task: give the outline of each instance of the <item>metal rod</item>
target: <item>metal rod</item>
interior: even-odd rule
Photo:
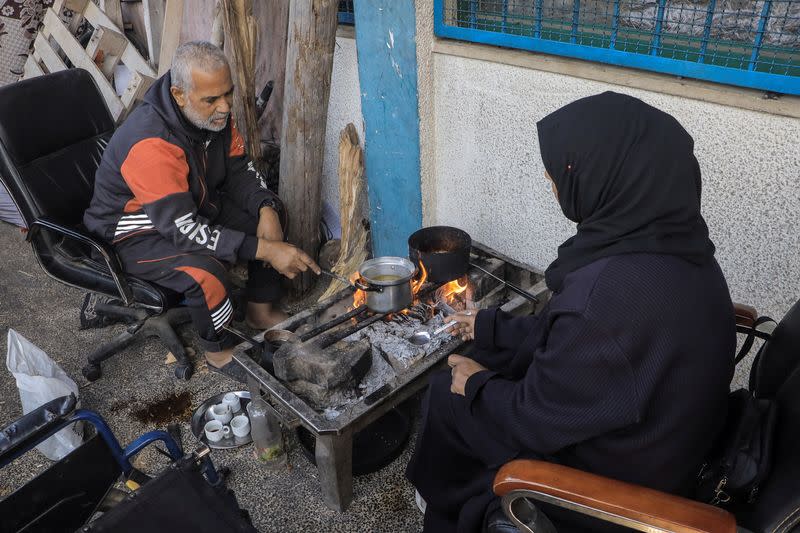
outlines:
[[[573,0],[573,11],[571,33],[570,39],[570,43],[577,44],[577,38],[579,22],[580,10],[580,0]]]
[[[470,267],[471,266],[481,271],[487,275],[498,281],[502,283],[511,290],[516,293],[526,298],[535,303],[538,303],[539,301],[538,297],[511,283],[495,275],[481,267],[473,263],[470,263]]]
[[[360,305],[352,310],[333,319],[301,335],[300,340],[304,342],[324,332],[357,316],[367,311],[366,305]]]
[[[330,333],[320,338],[317,344],[324,349],[335,343],[372,324],[384,318],[389,313],[379,313],[348,327],[341,330]]]
[[[660,51],[661,46],[662,28],[663,24],[666,0],[658,0],[658,7],[656,15],[655,26],[651,43],[650,55],[658,56]]]
[[[241,340],[253,346],[253,347],[263,349],[264,345],[260,342],[229,325],[226,325],[222,327],[226,331],[232,334]]]
[[[618,34],[619,23],[620,9],[620,0],[615,0],[614,3],[612,21],[612,31],[610,41],[610,48],[613,49],[615,48]]]
[[[754,46],[751,55],[750,61],[748,65],[748,71],[754,71],[756,66],[762,45],[766,24],[769,18],[772,4],[772,0],[765,0],[759,22],[757,31],[754,42]]]
[[[707,10],[703,34],[701,41],[700,51],[698,59],[698,63],[704,63],[707,50],[707,46],[710,38],[711,27],[713,22],[713,17],[715,9],[716,0],[710,0]]]
[[[504,34],[507,30],[508,7],[509,0],[502,0],[502,17],[501,30]]]
[[[534,38],[541,38],[542,28],[542,10],[543,0],[536,0],[534,10],[534,21],[535,19],[534,28]]]
[[[477,27],[477,18],[478,0],[469,0],[469,27],[473,29]]]

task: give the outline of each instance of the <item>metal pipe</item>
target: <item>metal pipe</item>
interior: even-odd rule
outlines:
[[[748,68],[749,71],[754,71],[756,66],[762,45],[766,24],[769,18],[772,4],[772,0],[765,0],[760,18],[752,52]]]
[[[534,10],[534,38],[541,38],[542,26],[542,10],[543,0],[536,0]]]
[[[575,44],[577,43],[577,38],[579,22],[580,10],[580,0],[573,0],[573,11],[571,32],[570,39],[570,43]]]
[[[700,52],[698,59],[698,63],[704,63],[708,43],[710,38],[710,34],[716,2],[716,0],[710,0],[707,10],[703,34],[701,41]]]
[[[658,7],[656,15],[655,26],[651,43],[650,55],[658,56],[661,48],[662,33],[662,29],[665,12],[665,6],[666,0],[658,0]]]
[[[620,0],[615,0],[614,4],[612,20],[612,31],[610,40],[610,44],[609,48],[614,49],[616,45],[616,39],[617,41],[619,23],[620,9]]]

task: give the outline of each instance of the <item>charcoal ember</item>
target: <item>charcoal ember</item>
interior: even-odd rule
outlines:
[[[276,377],[286,382],[302,380],[325,389],[332,389],[348,386],[355,386],[369,369],[371,362],[370,344],[365,340],[359,340],[355,342],[340,341],[324,349],[313,342],[290,342],[283,345],[275,352],[273,360]]]

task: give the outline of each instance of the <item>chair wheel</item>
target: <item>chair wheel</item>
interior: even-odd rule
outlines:
[[[82,368],[82,374],[88,381],[93,382],[101,377],[102,373],[100,365],[89,363]]]
[[[185,380],[189,380],[193,373],[193,369],[191,365],[187,364],[188,365],[179,365],[175,367],[174,374],[177,379]]]

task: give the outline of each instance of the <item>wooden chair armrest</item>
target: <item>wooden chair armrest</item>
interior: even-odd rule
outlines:
[[[493,488],[497,495],[503,497],[515,491],[523,491],[526,497],[566,508],[641,531],[661,531],[677,533],[736,533],[736,523],[733,515],[722,509],[688,499],[559,465],[536,460],[514,460],[504,465],[495,477]]]
[[[758,313],[755,307],[739,303],[734,303],[735,316],[737,325],[749,327],[753,327],[758,317]]]

